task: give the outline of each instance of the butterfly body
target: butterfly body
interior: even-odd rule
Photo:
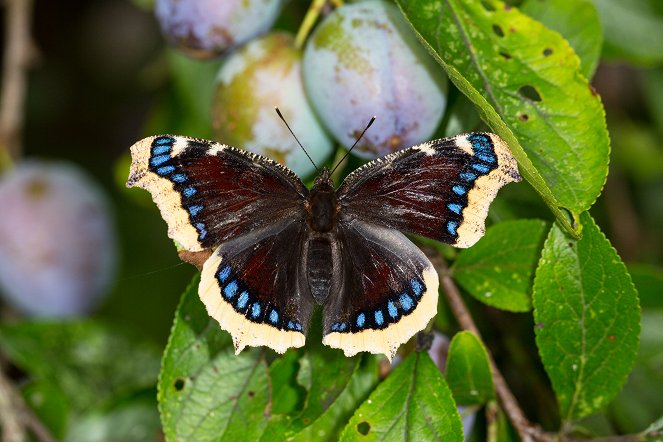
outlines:
[[[132,146],[132,170],[127,184],[140,186],[150,191],[169,227],[169,235],[189,251],[214,250],[203,266],[199,294],[210,315],[232,334],[237,352],[246,346],[266,345],[280,352],[303,345],[315,303],[323,306],[323,342],[350,355],[365,351],[392,356],[400,345],[425,326],[436,313],[438,277],[430,261],[401,231],[418,234],[464,248],[481,238],[489,203],[503,184],[520,179],[514,160],[505,144],[493,134],[474,133],[422,144],[373,161],[351,173],[337,189],[324,168],[309,191],[292,171],[266,158],[209,141],[168,135],[144,139]]]

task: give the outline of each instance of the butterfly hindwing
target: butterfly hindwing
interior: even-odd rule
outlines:
[[[339,235],[343,251],[343,289],[335,296],[330,296],[324,306],[323,343],[332,347],[342,349],[346,355],[350,356],[362,351],[385,354],[391,359],[400,345],[426,326],[436,313],[439,283],[437,274],[427,257],[401,233],[395,230],[354,219],[341,222],[339,226]]]
[[[499,189],[509,182],[520,180],[516,162],[505,143],[494,134],[476,132],[433,141],[409,148],[370,162],[349,175],[339,189],[338,193],[343,217],[357,217],[395,229],[421,235],[459,247],[470,247],[484,234],[484,226],[489,206]]]
[[[196,251],[213,248],[227,240],[271,224],[280,220],[296,217],[302,210],[304,198],[308,191],[298,177],[288,169],[266,158],[214,142],[179,136],[163,135],[144,139],[131,146],[132,161],[131,170],[127,185],[142,187],[150,192],[168,226],[169,235],[187,250]]]
[[[199,289],[199,296],[206,306],[208,313],[218,321],[221,327],[232,335],[237,353],[246,346],[267,346],[281,353],[291,347],[303,346],[314,301],[299,287],[303,280],[299,263],[304,226],[300,219],[281,221],[223,243],[204,264]]]

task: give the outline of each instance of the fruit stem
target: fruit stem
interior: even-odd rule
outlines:
[[[295,45],[296,49],[301,50],[318,18],[323,9],[326,5],[328,0],[312,0],[308,10],[298,30],[295,40]],[[335,7],[342,6],[342,0],[329,0]]]

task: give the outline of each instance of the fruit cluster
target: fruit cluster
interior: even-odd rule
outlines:
[[[220,142],[246,148],[284,163],[303,177],[312,173],[314,168],[287,129],[276,117],[273,107],[279,107],[295,133],[317,164],[325,161],[332,153],[334,144],[329,134],[341,145],[349,148],[373,115],[378,118],[354,152],[366,159],[374,158],[429,139],[439,124],[446,104],[446,79],[431,57],[417,40],[397,7],[387,0],[368,0],[338,7],[324,17],[310,35],[294,37],[282,31],[269,31],[282,10],[282,0],[157,0],[154,8],[166,39],[191,56],[208,59],[224,56],[225,60],[218,75],[212,112],[215,135]]]

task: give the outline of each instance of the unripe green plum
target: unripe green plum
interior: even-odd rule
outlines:
[[[380,0],[370,0],[340,7],[324,19],[307,42],[303,64],[303,70],[306,89],[316,111],[337,140],[347,147],[353,144],[371,117],[377,116],[375,123],[366,133],[354,152],[365,158],[374,158],[428,140],[440,123],[446,103],[446,79],[441,69],[418,41],[397,7],[391,3]]]
[[[269,30],[278,16],[282,5],[282,0],[156,0],[155,11],[163,33],[167,40],[191,56],[199,58],[214,58]]]
[[[227,58],[218,75],[218,82],[212,110],[212,121],[217,139],[222,143],[246,149],[271,158],[289,167],[302,177],[311,174],[315,169],[284,124],[278,117],[274,108],[278,106],[293,131],[314,161],[319,164],[331,154],[333,147],[332,142],[315,116],[306,98],[301,75],[301,51],[294,48],[292,36],[284,33],[274,33],[251,42]]]
[[[116,257],[116,239],[108,207],[104,196],[90,178],[71,164],[25,161],[0,178],[0,199],[4,208],[0,215],[0,292],[9,303],[28,316],[67,316],[84,314],[90,311],[107,292],[114,272]]]

